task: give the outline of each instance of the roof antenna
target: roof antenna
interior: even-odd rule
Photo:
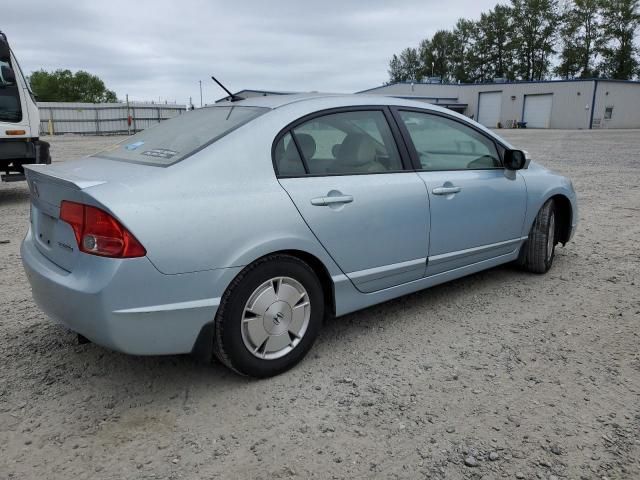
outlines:
[[[211,76],[212,80],[216,83],[229,95],[231,103],[232,102],[242,100],[244,100],[244,98],[234,94],[230,91],[220,82],[213,76]]]

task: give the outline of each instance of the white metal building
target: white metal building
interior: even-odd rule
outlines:
[[[363,94],[379,94],[414,99],[445,106],[475,119],[490,128],[515,126],[519,123],[525,123],[527,128],[586,129],[593,128],[640,128],[640,82],[597,79],[579,80],[558,80],[535,82],[519,82],[471,84],[397,83],[369,89],[358,93]]]

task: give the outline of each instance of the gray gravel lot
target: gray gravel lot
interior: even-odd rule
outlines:
[[[580,197],[581,223],[573,242],[559,249],[553,270],[542,276],[522,273],[506,265],[328,322],[310,355],[295,369],[276,378],[259,381],[242,378],[217,365],[201,365],[187,356],[141,358],[122,355],[94,345],[78,345],[75,336],[49,320],[35,307],[20,263],[19,244],[28,224],[28,190],[25,184],[0,185],[0,479],[249,478],[447,478],[597,479],[640,478],[640,178],[640,131],[519,131],[502,131],[507,140],[527,150],[542,163],[571,177]],[[112,137],[56,137],[51,140],[53,158],[58,161],[91,153],[119,139]]]

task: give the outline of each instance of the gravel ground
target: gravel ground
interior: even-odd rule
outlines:
[[[573,242],[558,250],[554,268],[544,276],[522,273],[506,265],[328,322],[310,355],[295,369],[274,379],[259,381],[239,377],[219,365],[205,366],[186,356],[140,358],[122,355],[91,344],[79,346],[74,335],[49,321],[34,304],[19,259],[19,244],[28,223],[28,191],[25,183],[0,186],[0,478],[22,479],[225,478],[447,478],[589,479],[640,478],[640,250],[640,131],[520,131],[503,131],[505,137],[530,152],[540,162],[572,177],[580,198],[581,223]],[[114,142],[117,138],[53,138],[52,153],[55,161],[80,156]]]

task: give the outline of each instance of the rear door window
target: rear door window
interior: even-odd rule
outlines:
[[[297,176],[305,174],[305,168],[294,141],[290,133],[286,133],[280,140],[276,146],[274,156],[279,175],[284,176]]]
[[[128,138],[110,149],[98,153],[93,156],[117,160],[161,166],[171,165],[204,148],[234,130],[256,118],[267,111],[267,108],[234,106],[208,107],[188,112],[163,122]]]
[[[379,110],[360,111],[342,112],[320,116],[293,128],[292,133],[310,175],[343,175],[369,173],[383,173],[403,170],[402,162],[390,128],[383,112]]]

